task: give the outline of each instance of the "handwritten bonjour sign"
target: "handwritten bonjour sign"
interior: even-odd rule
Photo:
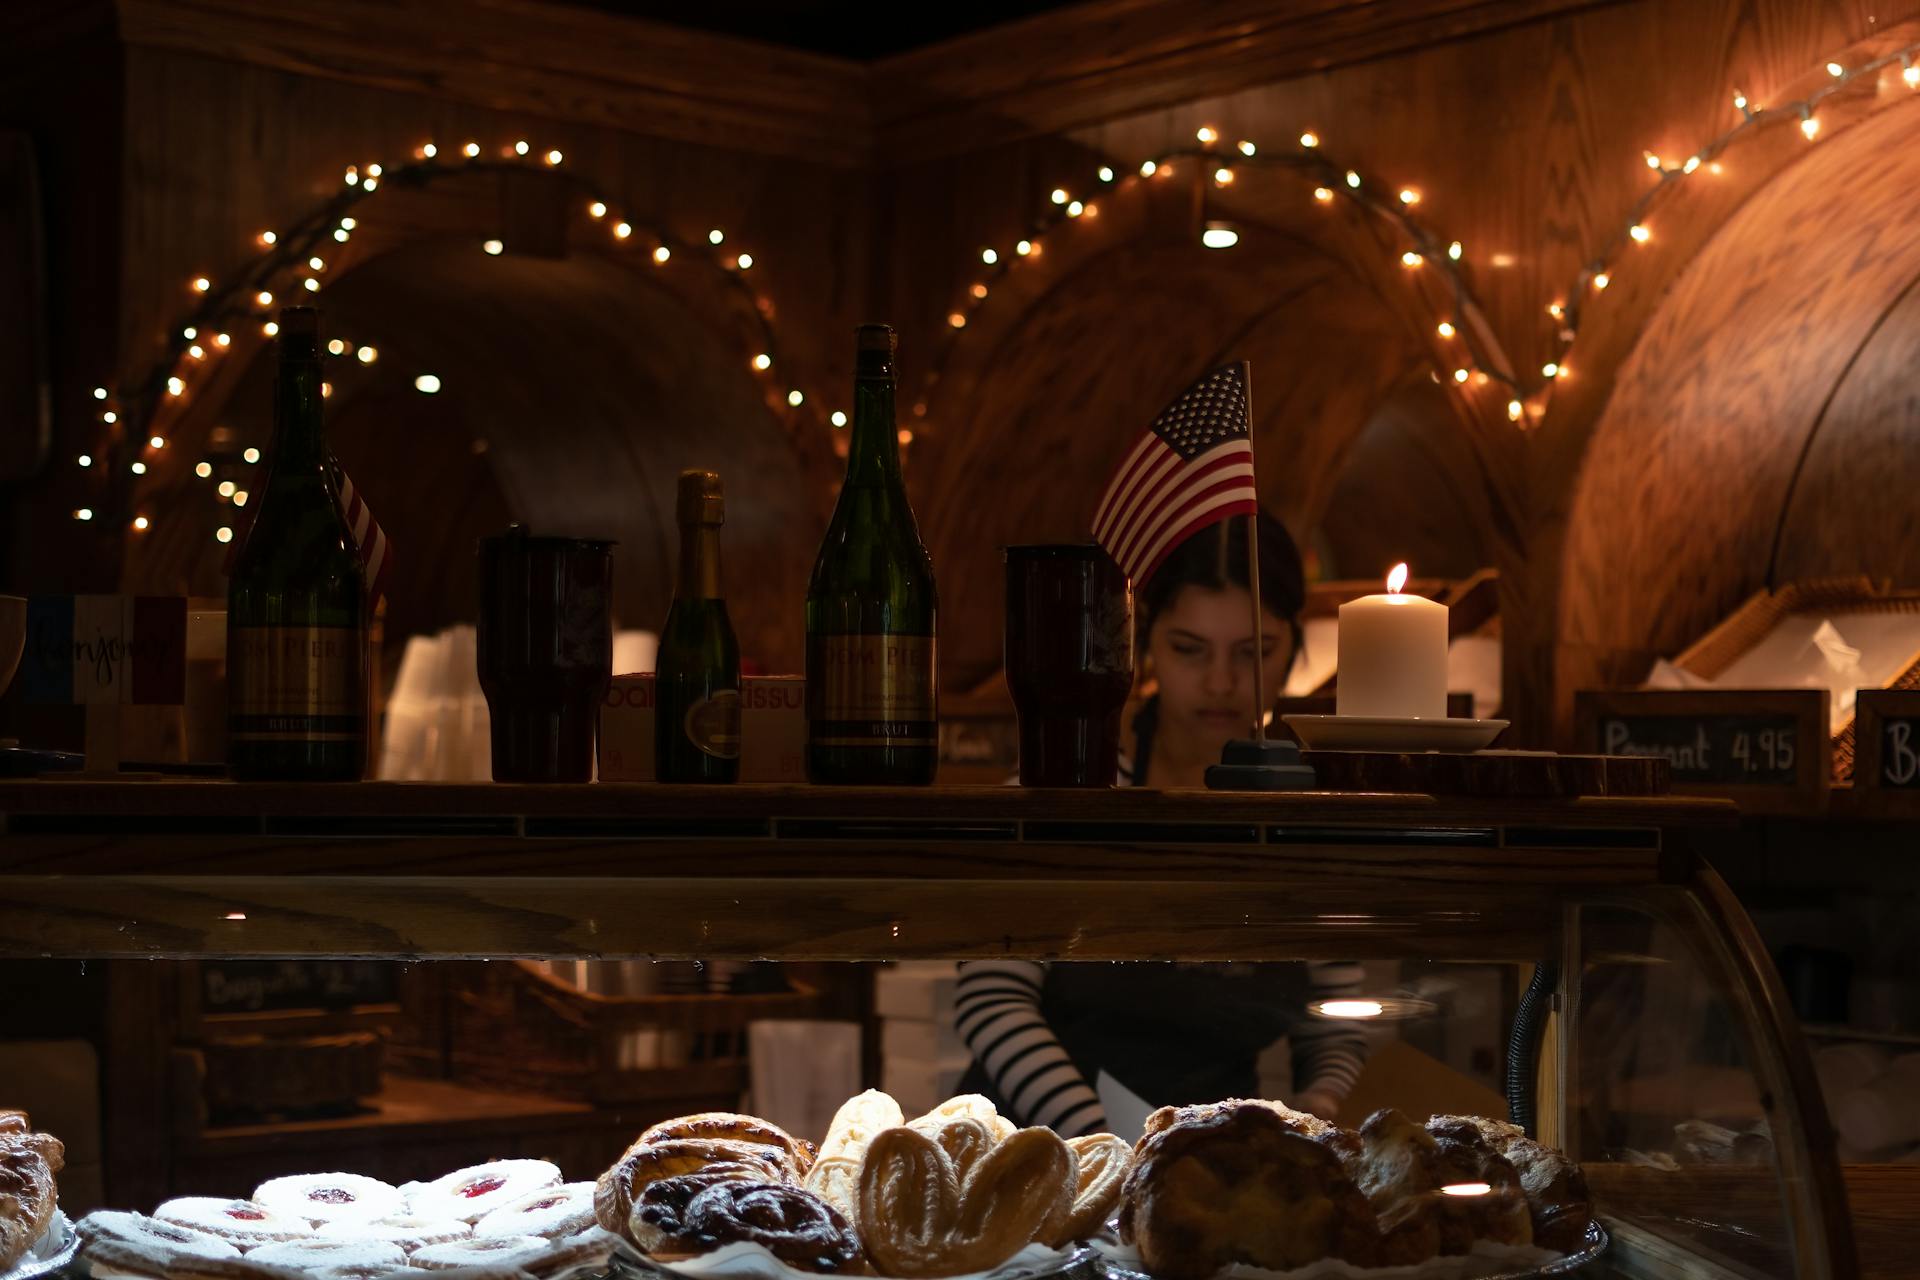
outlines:
[[[1644,690],[1577,693],[1576,722],[1584,746],[1601,754],[1666,758],[1676,790],[1734,797],[1755,811],[1794,811],[1823,798],[1830,781],[1831,745],[1827,729],[1827,692],[1823,690]]]
[[[26,641],[19,678],[28,702],[77,705],[138,704],[181,705],[185,698],[186,601],[184,597],[79,595],[29,598]]]

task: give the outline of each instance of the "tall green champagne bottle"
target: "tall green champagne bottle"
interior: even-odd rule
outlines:
[[[229,759],[232,776],[244,780],[343,781],[364,777],[368,752],[367,606],[364,571],[343,513],[322,423],[322,378],[318,316],[312,308],[288,307],[280,312],[274,424],[267,475],[255,517],[231,572],[228,603]]]
[[[814,783],[896,785],[932,783],[939,762],[935,647],[937,602],[932,565],[911,511],[901,473],[895,419],[894,332],[886,325],[868,324],[858,330],[852,435],[845,481],[813,571],[806,603],[808,743],[807,772]]]
[[[711,471],[683,471],[676,498],[681,540],[680,566],[672,603],[660,642],[656,663],[655,757],[657,781],[680,783],[732,783],[738,779],[741,742],[740,663],[738,646],[721,591],[719,537],[725,515],[721,478]]]

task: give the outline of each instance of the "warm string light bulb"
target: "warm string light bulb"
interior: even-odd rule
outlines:
[[[204,276],[193,278],[191,285],[193,291],[200,293],[205,293],[209,291],[211,287],[211,283],[210,279]]]
[[[1302,133],[1299,137],[1299,143],[1303,148],[1310,149],[1318,147],[1320,140],[1318,135],[1310,130]]]
[[[1246,140],[1242,140],[1237,144],[1237,148],[1243,156],[1252,157],[1256,154],[1257,148],[1253,142]]]
[[[1066,207],[1065,211],[1068,217],[1077,218],[1081,216],[1085,210],[1085,205],[1081,202],[1076,200],[1069,203]]]
[[[498,256],[504,252],[504,242],[499,239],[488,239],[482,243],[483,252],[491,256]]]
[[[592,218],[599,219],[604,217],[607,211],[607,205],[602,201],[595,200],[589,204],[588,209],[589,213]]]
[[[983,263],[987,265],[995,265],[999,260],[997,251],[991,248],[986,248],[981,251],[980,257]]]
[[[1592,279],[1593,287],[1597,290],[1605,290],[1611,282],[1611,278],[1609,273],[1603,271],[1595,274]]]
[[[1645,225],[1636,223],[1629,227],[1628,235],[1635,241],[1644,244],[1650,240],[1650,232]]]
[[[1022,239],[1016,245],[1016,253],[1020,256],[1028,256],[1034,251],[1034,245],[1030,240]]]
[[[514,154],[520,156],[524,156],[528,154],[530,150],[530,146],[528,142],[524,140],[518,140],[513,145],[512,149]]]
[[[1920,87],[1920,66],[1915,66],[1910,55],[1903,55],[1901,77],[1903,81],[1909,88]]]
[[[735,266],[740,270],[746,270],[751,268],[754,264],[754,259],[750,253],[740,253],[735,260]]]
[[[1845,69],[1843,65],[1836,61],[1829,61],[1826,65],[1826,69],[1829,75],[1837,79],[1843,77],[1845,73]]]
[[[1801,115],[1800,129],[1806,139],[1810,141],[1816,137],[1820,128],[1820,122],[1809,109],[1803,108]]]
[[[834,410],[830,416],[831,425],[837,428],[842,428],[846,426],[848,421],[848,416],[844,411]]]
[[[1423,260],[1421,253],[1410,250],[1402,254],[1401,260],[1404,267],[1413,268],[1420,266]]]
[[[1420,202],[1420,193],[1412,188],[1403,188],[1398,193],[1398,199],[1403,205],[1411,206]]]
[[[1154,160],[1148,160],[1143,162],[1138,171],[1142,177],[1151,177],[1156,171],[1158,166]]]
[[[1507,410],[1510,421],[1518,421],[1523,417],[1524,407],[1519,399],[1513,399],[1508,402]]]
[[[772,361],[771,356],[765,353],[760,353],[755,356],[752,361],[753,368],[763,372],[767,370],[771,367]]]
[[[1069,197],[1068,193],[1062,188],[1054,188],[1050,194],[1051,203],[1058,205],[1063,205],[1068,201]]]
[[[1548,362],[1542,366],[1542,375],[1549,379],[1557,377],[1559,370],[1558,364],[1554,362]]]
[[[204,479],[210,477],[212,473],[212,467],[209,462],[203,461],[195,465],[195,475],[200,478]]]
[[[274,245],[277,241],[277,233],[271,230],[264,230],[259,233],[257,238],[261,244],[268,246]]]
[[[1214,170],[1213,179],[1216,185],[1223,187],[1231,184],[1235,180],[1235,175],[1232,169],[1223,166]]]
[[[255,447],[248,447],[243,452],[243,460],[249,464],[256,464],[260,461],[261,455],[261,451]]]
[[[1361,180],[1360,175],[1355,171],[1350,169],[1345,172],[1345,180],[1348,187],[1352,189],[1358,189],[1361,184]]]
[[[1115,176],[1114,171],[1111,167],[1102,165],[1097,171],[1097,178],[1103,183],[1111,183]]]
[[[615,224],[612,230],[615,237],[623,240],[629,238],[632,233],[632,227],[630,223],[624,221],[620,221]]]
[[[215,535],[217,541],[223,544],[231,542],[234,535],[230,526],[221,526],[216,530]]]
[[[789,390],[787,397],[787,402],[792,407],[799,407],[804,401],[804,394],[798,389]]]
[[[721,229],[716,228],[709,230],[708,237],[710,245],[717,246],[724,242],[725,237],[724,233]]]
[[[1324,186],[1320,186],[1315,188],[1313,195],[1316,200],[1323,203],[1330,202],[1333,198],[1334,194],[1333,190]]]
[[[559,166],[563,161],[563,152],[557,149],[547,151],[544,157],[546,164],[550,166]]]
[[[1454,337],[1456,333],[1455,326],[1446,321],[1441,321],[1437,326],[1436,330],[1439,336],[1443,339],[1450,339]]]
[[[1202,126],[1196,132],[1196,139],[1204,145],[1210,146],[1217,141],[1219,134],[1212,126]]]
[[[652,258],[656,264],[664,264],[671,258],[671,249],[665,245],[660,245],[653,250]],[[747,258],[747,265],[751,265],[751,259]]]
[[[1458,368],[1454,370],[1453,378],[1456,383],[1463,384],[1469,380],[1470,374],[1466,368]]]

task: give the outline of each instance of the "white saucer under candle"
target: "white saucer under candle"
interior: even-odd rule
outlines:
[[[1386,594],[1369,595],[1340,606],[1339,615],[1336,711],[1340,717],[1363,717],[1386,720],[1445,718],[1447,713],[1448,607],[1420,596],[1404,594],[1409,567],[1402,562],[1389,573]]]

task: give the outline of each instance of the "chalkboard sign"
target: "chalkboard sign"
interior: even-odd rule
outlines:
[[[209,1015],[315,1010],[341,1013],[365,1005],[390,1004],[398,1002],[397,966],[386,962],[292,960],[284,961],[206,961],[200,966],[200,1012]]]
[[[1670,762],[1675,792],[1731,796],[1754,812],[1808,812],[1823,805],[1831,768],[1826,691],[1647,690],[1627,692],[1589,692],[1576,695],[1576,718],[1584,746],[1598,754],[1658,757]]]
[[[1861,812],[1906,817],[1920,816],[1920,690],[1860,690],[1856,712],[1855,792]]]

